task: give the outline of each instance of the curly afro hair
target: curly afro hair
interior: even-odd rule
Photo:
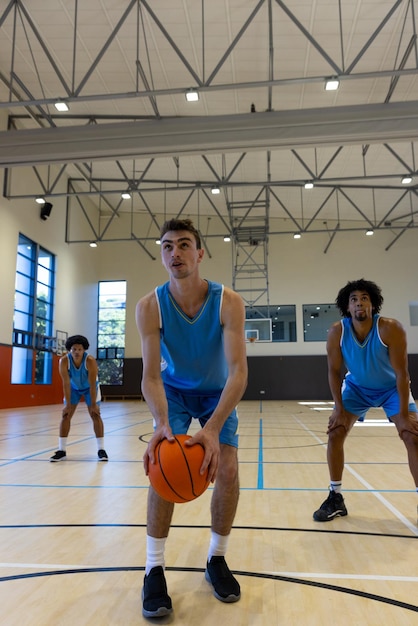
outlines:
[[[78,344],[82,345],[86,351],[89,347],[89,343],[86,337],[85,337],[81,335],[74,335],[72,336],[71,336],[66,340],[65,347],[67,351],[70,351],[73,345]]]
[[[373,313],[379,313],[381,309],[384,300],[379,286],[373,282],[363,278],[358,280],[348,282],[339,292],[335,301],[336,305],[340,312],[342,317],[351,317],[351,315],[348,311],[349,299],[351,293],[355,291],[360,291],[368,293],[373,307]]]

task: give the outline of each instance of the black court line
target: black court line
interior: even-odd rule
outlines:
[[[248,531],[262,531],[281,532],[314,533],[361,536],[385,538],[418,539],[418,535],[409,535],[390,533],[384,533],[360,531],[354,531],[338,530],[327,528],[300,528],[257,526],[247,526],[237,525],[232,528],[233,531],[241,530]],[[146,528],[146,523],[139,524],[133,523],[61,523],[59,524],[4,524],[0,525],[0,530],[5,529],[30,529],[53,528]],[[178,529],[201,530],[211,529],[211,525],[200,525],[172,524],[170,530]]]
[[[387,604],[418,613],[418,606],[407,603],[383,596],[335,585],[302,579],[279,575],[241,571],[233,571],[234,575],[252,578],[257,578],[310,586],[355,596]],[[145,571],[145,566],[128,566],[126,567],[108,567],[86,568],[62,570],[56,570],[45,572],[36,572],[0,577],[0,582],[6,582],[16,580],[63,575],[91,573],[125,572],[128,571]],[[183,568],[165,567],[166,571],[181,572],[204,573],[205,568],[191,568],[187,567]]]

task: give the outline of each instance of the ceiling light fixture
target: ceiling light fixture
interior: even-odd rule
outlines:
[[[192,88],[188,90],[185,95],[187,101],[190,102],[195,102],[199,100],[199,93],[196,89]]]
[[[97,242],[95,241],[91,241],[89,244],[90,247],[92,248],[96,248],[97,246]]]
[[[305,189],[312,189],[314,187],[314,183],[312,182],[306,182],[304,186]]]
[[[217,186],[215,186],[211,188],[211,192],[213,195],[217,195],[220,194],[220,188]]]
[[[366,231],[366,235],[369,236],[373,236],[374,232],[372,229],[370,229]]]
[[[334,78],[327,79],[325,83],[325,90],[328,91],[334,91],[338,90],[340,84],[338,78]]]
[[[226,242],[230,242],[231,240],[232,239],[228,236],[224,236],[223,241]]]
[[[43,204],[45,203],[45,199],[42,197],[37,197],[35,201],[37,201],[35,202],[39,204]]]
[[[125,192],[121,193],[121,198],[124,199],[129,199],[131,198],[131,194],[128,192]]]
[[[299,233],[295,233],[293,236],[294,239],[299,239],[301,238],[301,234]]]
[[[407,175],[402,178],[401,183],[407,185],[405,184],[410,184],[412,181],[412,177],[409,175]]]
[[[161,245],[161,241],[162,240],[158,239],[155,241],[156,245]]]
[[[69,108],[66,102],[62,101],[57,101],[54,105],[57,110],[61,112],[68,112],[69,110]]]

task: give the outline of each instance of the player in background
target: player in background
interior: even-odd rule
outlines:
[[[97,443],[98,461],[108,461],[108,456],[104,448],[104,427],[100,412],[100,387],[98,381],[98,369],[96,359],[87,352],[89,345],[87,338],[81,335],[74,335],[67,339],[65,346],[68,353],[61,358],[59,364],[59,372],[63,383],[64,405],[59,432],[59,448],[50,459],[51,462],[58,462],[66,459],[66,452],[67,440],[70,430],[72,418],[82,397],[84,397],[93,425]]]
[[[356,420],[363,421],[368,410],[373,407],[382,407],[390,421],[394,423],[407,451],[409,466],[418,492],[418,431],[417,408],[410,390],[406,334],[401,324],[397,320],[379,316],[383,300],[381,290],[375,283],[364,279],[349,282],[338,292],[336,303],[343,320],[334,324],[329,331],[327,343],[328,367],[328,381],[335,405],[329,420],[327,456],[330,478],[330,494],[313,516],[316,521],[329,521],[338,516],[348,515],[342,492],[342,478],[344,466],[344,443]],[[343,364],[347,371],[342,382]]]

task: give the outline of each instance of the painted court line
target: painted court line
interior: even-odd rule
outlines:
[[[299,572],[276,572],[268,571],[270,572],[263,572],[270,575],[297,578],[310,578],[333,579],[363,580],[376,581],[410,582],[414,583],[418,582],[418,577],[414,576],[372,575],[350,574],[329,573]]]
[[[407,582],[418,583],[418,576],[405,576],[383,575],[371,574],[367,575],[318,572],[303,572],[281,571],[263,571],[262,574],[293,578],[334,579],[357,580],[380,581]],[[45,570],[88,570],[92,569],[97,570],[104,569],[106,566],[80,564],[63,564],[35,563],[0,563],[0,568],[7,569],[7,568]]]
[[[257,489],[263,489],[264,484],[263,473],[263,423],[261,418],[259,421],[259,441],[258,464],[258,470],[257,485]]]
[[[415,535],[418,536],[418,528],[414,525],[399,511],[389,502],[383,496],[378,490],[376,490],[352,468],[349,464],[345,464],[343,467],[359,480],[359,482],[365,486],[367,490],[371,493],[396,517]],[[317,441],[326,448],[326,442],[323,441],[295,416],[293,416],[296,422]]]

